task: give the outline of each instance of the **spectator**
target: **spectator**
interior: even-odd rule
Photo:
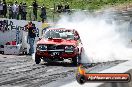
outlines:
[[[0,31],[4,32],[4,22],[2,21],[1,20]]]
[[[5,0],[3,0],[3,16],[6,17],[7,11],[7,4]]]
[[[19,7],[19,12],[18,17],[21,17],[22,20],[22,13],[23,7],[22,2],[20,2]]]
[[[27,6],[25,2],[23,5],[22,14],[22,20],[26,20],[26,16],[27,14],[26,10]]]
[[[6,20],[4,20],[3,23],[3,27],[4,31],[7,31],[8,29],[8,25]]]
[[[2,29],[2,20],[0,20],[0,32]]]
[[[42,18],[42,22],[43,22],[47,19],[46,12],[46,8],[43,3],[43,6],[41,8],[41,13],[40,17]]]
[[[35,31],[36,27],[34,26],[36,25],[31,22],[30,22],[25,26],[28,31],[28,38],[30,46],[29,53],[29,55],[32,55],[34,52],[34,41],[36,36]]]
[[[7,23],[5,19],[4,21],[0,21],[0,31],[2,31],[3,32],[8,30],[7,25]]]
[[[70,7],[68,1],[67,3],[64,7],[64,12],[70,12]]]
[[[9,9],[9,19],[13,19],[13,10],[12,12],[13,3],[12,2],[8,5]]]
[[[57,6],[57,12],[60,13],[63,11],[63,6],[60,2]]]
[[[0,1],[0,17],[3,17],[3,4],[1,0]]]
[[[34,0],[32,4],[33,8],[33,10],[34,20],[37,20],[37,15],[38,5],[36,1],[37,0]]]
[[[16,0],[12,7],[13,15],[13,19],[18,19],[19,7],[17,3],[17,2]]]

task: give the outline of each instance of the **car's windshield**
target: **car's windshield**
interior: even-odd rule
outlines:
[[[60,30],[49,30],[45,32],[44,37],[45,38],[57,38],[68,39],[72,39],[73,40],[74,39],[74,35],[72,31]]]

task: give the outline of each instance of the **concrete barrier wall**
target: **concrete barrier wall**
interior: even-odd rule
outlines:
[[[0,30],[0,45],[4,45],[8,42],[16,40],[16,30],[7,30],[9,31],[1,32]],[[20,30],[19,37],[20,41],[22,38],[21,39],[22,35],[22,32]]]

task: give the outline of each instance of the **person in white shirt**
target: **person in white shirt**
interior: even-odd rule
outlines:
[[[19,4],[18,6],[17,2],[16,0],[12,7],[13,17],[13,19],[17,19],[18,18],[19,8]]]

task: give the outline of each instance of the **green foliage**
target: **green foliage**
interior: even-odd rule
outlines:
[[[68,2],[70,6],[70,8],[75,9],[81,9],[92,10],[99,9],[107,5],[111,5],[122,4],[123,3],[132,1],[132,0],[36,0],[41,7],[43,3],[47,8],[48,17],[53,18],[53,13],[56,17],[57,14],[54,14],[53,9],[52,10],[48,8],[54,8],[54,6],[55,6],[59,3],[66,4],[66,2]],[[19,3],[22,2],[26,2],[28,6],[32,5],[33,0],[6,0],[9,4],[9,2],[13,2],[18,1]],[[28,8],[28,15],[29,13],[31,9],[30,7],[30,10]],[[38,12],[39,15],[38,16],[40,15],[40,9]],[[40,16],[39,19],[37,20],[40,20]]]

